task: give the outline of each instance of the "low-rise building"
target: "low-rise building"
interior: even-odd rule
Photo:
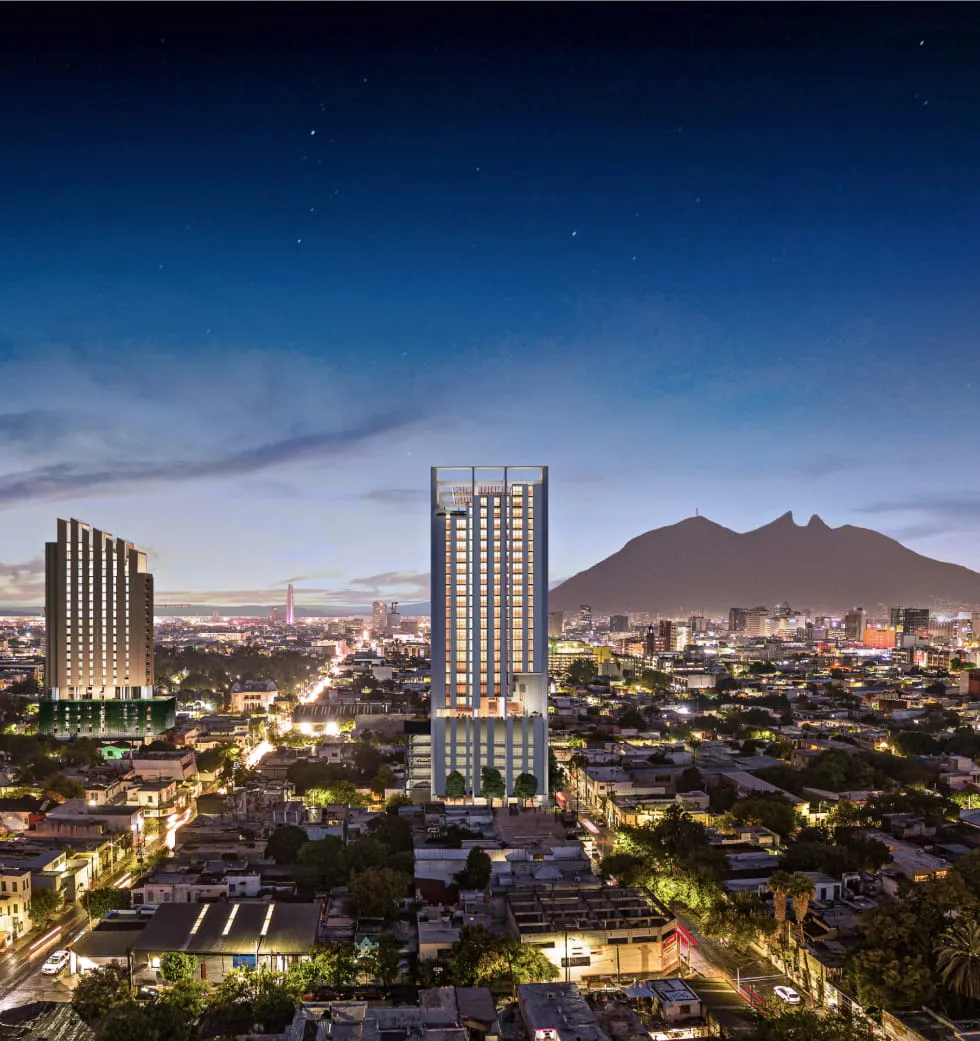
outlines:
[[[6,947],[31,928],[29,909],[32,892],[31,870],[20,867],[0,864],[0,947]]]
[[[570,982],[523,984],[518,986],[518,1003],[527,1036],[535,1041],[609,1041],[608,1035],[602,1030],[593,1011],[575,984]]]
[[[319,903],[245,902],[230,901],[221,903],[172,904],[157,911],[132,944],[133,969],[136,982],[158,982],[160,959],[165,953],[176,951],[194,955],[198,962],[198,976],[219,983],[230,970],[240,968],[269,968],[281,971],[307,957],[318,936],[321,907]]]
[[[573,981],[625,975],[638,977],[658,975],[678,967],[679,955],[674,914],[642,887],[613,887],[598,885],[555,884],[547,886],[541,885],[506,895],[507,927],[518,940],[535,945]]]

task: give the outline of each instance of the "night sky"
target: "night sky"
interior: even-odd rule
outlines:
[[[223,604],[274,602],[290,579],[303,606],[427,596],[429,467],[434,464],[541,463],[551,465],[552,579],[575,573],[643,531],[700,512],[741,531],[785,512],[878,528],[925,553],[980,568],[980,494],[975,492],[980,376],[980,15],[974,5],[471,6],[188,6],[42,5],[0,11],[2,126],[0,204],[0,604],[41,602],[43,544],[60,516],[75,515],[149,549],[161,599]]]

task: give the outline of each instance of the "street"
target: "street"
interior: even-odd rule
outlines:
[[[77,978],[64,971],[57,977],[41,975],[41,965],[53,951],[69,946],[79,939],[89,927],[88,913],[79,905],[75,905],[32,938],[26,945],[0,953],[0,1011],[34,1001],[69,1001]],[[146,843],[144,854],[149,855],[165,845],[173,849],[178,829],[193,819],[195,812],[193,807],[184,811],[170,827],[163,829]],[[98,888],[128,888],[140,873],[130,856],[111,873],[98,880]]]

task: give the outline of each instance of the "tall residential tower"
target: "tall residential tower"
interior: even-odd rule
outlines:
[[[146,554],[128,543],[74,519],[58,521],[57,540],[46,544],[46,680],[51,697],[40,706],[40,729],[58,737],[97,736],[143,737],[173,725],[174,699],[154,699],[153,646],[153,580],[147,569]]]
[[[547,797],[548,766],[547,665],[548,646],[547,467],[439,467],[432,470],[432,587],[431,591],[432,661],[431,728],[432,793],[444,796],[447,776],[456,770],[464,777],[467,793],[480,796],[482,768],[497,768],[503,776],[507,795],[512,796],[517,776],[528,773],[536,777],[538,802]]]

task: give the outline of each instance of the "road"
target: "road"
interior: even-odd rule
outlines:
[[[41,965],[52,952],[78,940],[89,928],[89,917],[82,907],[75,905],[25,947],[0,953],[0,1010],[38,1000],[69,1001],[76,979],[64,970],[59,977],[43,976],[40,972]],[[183,812],[171,827],[164,829],[146,844],[144,854],[148,856],[164,845],[173,848],[178,828],[193,819],[195,812],[192,808]],[[112,873],[98,880],[99,888],[127,888],[140,872],[129,858]]]
[[[748,1000],[757,1006],[783,1003],[773,990],[778,986],[792,987],[801,997],[801,1005],[811,1004],[807,994],[776,966],[763,956],[752,952],[741,954],[705,937],[699,932],[697,921],[688,915],[676,914],[677,921],[693,939],[692,945],[682,944],[682,957],[693,971],[705,979],[728,982]],[[616,835],[615,829],[605,826],[600,815],[584,807],[579,813],[579,821],[591,837],[595,848],[594,860],[599,861],[613,851]]]
[[[40,975],[41,965],[52,952],[77,939],[88,928],[88,916],[81,907],[76,906],[46,932],[21,951],[9,951],[0,957],[0,1010],[38,1000],[68,1001],[71,995],[72,981],[65,971],[57,978]]]

